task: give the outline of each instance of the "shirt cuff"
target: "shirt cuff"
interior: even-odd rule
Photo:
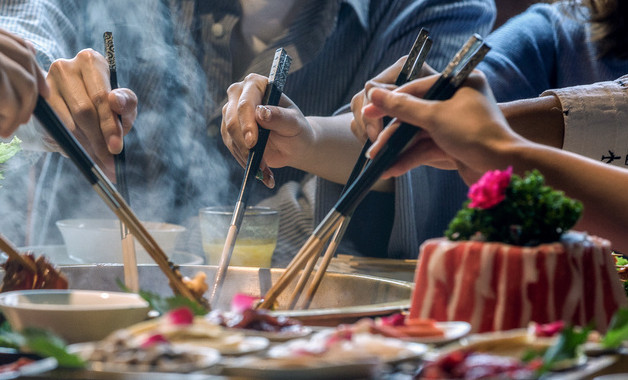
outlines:
[[[541,96],[554,95],[559,99],[563,110],[565,127],[563,149],[569,151],[580,154],[599,161],[622,167],[628,167],[628,129],[624,123],[628,116],[628,89],[622,80],[627,81],[628,76],[625,76],[616,81],[602,82],[593,84],[545,91]]]

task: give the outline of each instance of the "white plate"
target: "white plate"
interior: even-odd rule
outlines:
[[[428,349],[426,345],[417,343],[407,342],[392,338],[388,338],[373,334],[359,333],[352,336],[351,346],[338,351],[299,356],[294,353],[304,348],[310,348],[314,350],[322,345],[328,335],[333,333],[333,329],[327,329],[318,332],[309,339],[297,339],[272,347],[267,353],[267,357],[263,358],[248,357],[225,362],[224,374],[230,376],[252,377],[268,379],[300,379],[372,378],[380,366],[387,363],[392,364],[421,357]],[[392,355],[385,351],[399,349],[399,353]],[[355,351],[359,347],[365,351]]]
[[[341,379],[365,379],[372,378],[376,374],[380,364],[377,360],[367,359],[352,363],[302,366],[297,365],[290,367],[276,368],[276,362],[255,358],[248,357],[225,367],[221,373],[222,375],[248,379],[250,378],[280,380]]]
[[[416,337],[400,338],[406,341],[427,344],[445,344],[464,337],[471,331],[471,326],[469,323],[461,321],[454,321],[450,322],[436,322],[435,325],[444,332],[444,336],[426,337]]]
[[[36,256],[45,255],[53,264],[61,266],[68,265],[79,265],[83,263],[69,256],[68,256],[65,245],[47,245],[43,246],[33,246],[19,247],[17,251],[22,252],[31,251]],[[204,260],[202,257],[190,253],[177,251],[172,254],[170,258],[175,264],[186,265],[202,264]],[[6,259],[6,256],[3,252],[0,256],[3,263]]]
[[[23,376],[33,376],[56,369],[58,365],[57,359],[51,357],[49,358],[39,359],[20,367],[13,371],[9,371],[0,373],[0,380],[13,379]],[[17,351],[13,352],[13,350],[2,348],[2,355],[9,356],[17,361],[21,355]],[[7,366],[14,361],[6,361]]]
[[[284,342],[293,339],[306,337],[312,333],[312,328],[307,326],[300,325],[296,325],[288,331],[280,331],[276,332],[262,331],[250,329],[228,328],[224,328],[229,331],[239,332],[252,337],[263,337],[267,339],[272,342]]]
[[[204,339],[192,340],[191,341],[184,343],[192,346],[205,347],[210,347],[219,351],[223,355],[245,355],[261,351],[269,347],[270,342],[267,338],[259,336],[245,336],[235,347],[228,345],[222,346],[212,346],[212,340],[210,339],[202,340]],[[217,345],[220,343],[216,342]]]
[[[76,354],[88,362],[88,369],[92,371],[134,372],[143,372],[156,371],[156,369],[140,365],[134,365],[119,363],[112,363],[88,361],[88,359],[95,348],[97,343],[91,342],[79,343],[68,346],[68,352]],[[163,372],[170,372],[185,373],[208,368],[213,366],[219,363],[221,356],[218,350],[206,347],[200,347],[182,344],[179,345],[175,344],[177,348],[193,354],[197,357],[193,364],[181,364],[181,365]]]

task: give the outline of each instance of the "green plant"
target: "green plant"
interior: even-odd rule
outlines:
[[[471,187],[469,193],[470,199],[464,203],[462,208],[451,222],[445,234],[450,240],[475,240],[501,242],[514,245],[533,246],[558,241],[563,233],[575,225],[582,213],[583,206],[579,201],[566,197],[563,192],[554,190],[545,184],[543,176],[536,170],[527,173],[523,178],[513,175],[510,168],[506,171],[487,172],[480,181]]]

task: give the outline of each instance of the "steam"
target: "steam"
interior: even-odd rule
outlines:
[[[165,2],[150,0],[110,0],[79,2],[83,12],[78,23],[76,53],[81,49],[90,47],[102,53],[103,47],[102,33],[110,30],[114,34],[119,85],[133,90],[138,96],[140,104],[138,117],[130,134],[125,138],[131,206],[141,219],[182,224],[193,230],[198,229],[193,218],[197,216],[199,208],[210,205],[231,204],[235,190],[228,181],[232,158],[219,151],[220,137],[210,137],[207,133],[208,115],[215,111],[220,100],[211,98],[206,76],[198,61],[189,29],[180,23]],[[0,191],[0,229],[18,245],[37,245],[62,244],[61,236],[54,224],[59,219],[100,217],[115,218],[68,159],[62,158],[57,154],[39,154],[36,158],[26,153],[6,171],[7,178]],[[31,220],[26,219],[30,198],[34,198]],[[200,246],[200,237],[193,233],[189,239]],[[44,172],[42,176],[33,177],[39,170]],[[32,178],[38,182],[36,186],[30,185]]]

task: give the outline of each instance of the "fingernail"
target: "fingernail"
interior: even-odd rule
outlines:
[[[115,154],[119,153],[122,149],[123,144],[122,140],[119,136],[115,135],[113,135],[108,138],[107,142],[107,146],[110,153]]]
[[[367,159],[372,159],[371,154],[371,153],[373,149],[373,144],[367,151],[365,155]]]
[[[274,188],[275,186],[275,182],[274,177],[270,169],[266,168],[264,171],[264,175],[265,181],[264,181],[269,188]]]
[[[258,105],[256,109],[257,109],[257,113],[259,118],[264,121],[268,121],[267,122],[271,120],[271,116],[272,114],[270,109],[269,108],[262,105]]]
[[[246,144],[249,149],[253,147],[254,144],[252,132],[249,131],[245,133],[244,139]]]
[[[120,107],[123,108],[126,106],[127,101],[126,96],[118,92],[116,92],[115,95]]]
[[[371,101],[371,97],[373,92],[376,88],[377,87],[373,87],[371,88],[367,91],[367,97],[366,95],[368,101],[370,102]]]

